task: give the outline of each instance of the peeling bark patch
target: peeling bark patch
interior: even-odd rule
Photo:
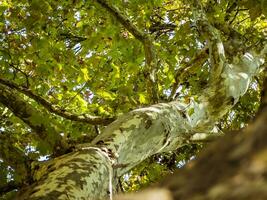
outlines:
[[[97,145],[103,145],[104,143],[104,141],[103,140],[99,140],[96,144]]]
[[[145,122],[145,129],[148,129],[152,124],[152,120],[150,119],[146,119]]]
[[[165,146],[163,145],[169,145],[170,141],[169,143],[168,140],[169,138],[169,134],[168,131],[163,140],[163,141],[162,145]],[[168,142],[168,144],[166,143]]]
[[[30,192],[30,195],[35,193],[39,191],[40,190],[36,188],[34,189]]]
[[[72,185],[73,185],[74,182],[75,186],[79,187],[79,188],[83,189],[83,186],[86,185],[86,181],[81,179],[81,177],[84,177],[88,175],[88,173],[86,172],[82,172],[84,173],[79,172],[79,170],[75,171],[71,172],[73,173],[69,173],[69,174],[62,178],[58,178],[59,181],[63,183],[66,183],[66,180],[71,180],[73,182]],[[90,169],[91,168],[87,169],[90,170]]]
[[[121,127],[122,128],[130,128],[134,126],[134,128],[137,128],[139,126],[142,119],[141,120],[140,116],[136,115],[134,115],[132,119],[128,120],[127,122],[122,124]]]
[[[51,164],[51,165],[48,166],[47,171],[48,172],[50,173],[51,172],[57,169],[56,168],[55,166]]]
[[[113,169],[124,168],[128,166],[130,164],[128,163],[126,164],[118,164],[112,165]]]
[[[165,146],[163,145],[169,145],[170,141],[169,143],[168,140],[171,132],[171,127],[166,123],[167,124],[162,123],[162,127],[164,127],[164,136],[162,145]],[[168,144],[166,143],[168,142]]]
[[[53,166],[54,168],[54,165],[52,163],[48,165],[47,168],[48,171],[54,171],[52,170],[51,170]]]
[[[184,111],[180,111],[182,117],[185,119],[187,118],[186,113]]]

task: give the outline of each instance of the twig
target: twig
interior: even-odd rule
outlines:
[[[243,19],[236,23],[238,24],[238,25],[247,20],[251,18],[249,17],[251,16],[247,17]]]
[[[20,67],[16,67],[13,63],[8,64],[13,68],[21,73],[25,76],[26,80],[26,87],[28,88],[30,86],[29,81],[28,77],[29,79],[29,75],[20,69],[18,68]]]
[[[237,10],[233,18],[229,23],[230,26],[232,23],[233,23],[237,16],[239,12],[239,10]]]

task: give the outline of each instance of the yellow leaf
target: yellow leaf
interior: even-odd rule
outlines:
[[[63,67],[62,64],[59,63],[57,66],[58,66],[58,70],[61,71]]]
[[[113,73],[114,73],[113,77],[116,79],[119,79],[120,77],[120,68],[116,65],[113,63],[111,64],[113,68]]]
[[[58,100],[62,100],[63,96],[63,94],[58,94],[57,97]]]
[[[139,96],[139,101],[141,104],[145,104],[148,103],[146,96],[144,93],[140,93]]]
[[[115,99],[115,95],[107,92],[105,91],[98,91],[97,94],[103,98],[107,100],[114,100]]]
[[[78,28],[83,26],[83,22],[81,21],[79,21],[76,25],[77,29]]]
[[[89,80],[88,71],[88,69],[86,68],[82,68],[81,70],[83,73],[84,78],[87,82]]]

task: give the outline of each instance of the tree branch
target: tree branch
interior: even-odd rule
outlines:
[[[15,182],[15,181],[11,181],[7,183],[8,184],[2,185],[0,187],[0,197],[3,195],[16,189],[19,189],[22,185]]]
[[[5,106],[10,109],[13,114],[22,120],[26,124],[35,132],[38,137],[37,139],[43,143],[47,143],[47,145],[55,150],[55,154],[60,154],[60,152],[64,153],[67,148],[67,146],[65,142],[59,134],[58,126],[54,123],[52,123],[49,119],[45,117],[44,113],[42,113],[20,97],[19,93],[1,84],[0,85],[0,102]],[[49,152],[49,149],[46,150]]]
[[[189,72],[194,70],[197,66],[198,67],[202,66],[203,62],[208,58],[208,48],[206,45],[201,51],[197,53],[193,59],[191,59],[191,61],[187,63],[183,63],[181,68],[178,69],[175,75],[175,81],[172,87],[171,95],[169,96],[169,100],[173,100],[174,97],[177,89],[180,83],[185,79]]]
[[[144,43],[147,38],[147,34],[138,29],[138,27],[133,24],[129,18],[120,12],[118,8],[110,4],[105,0],[96,0],[102,7],[106,9],[122,24],[133,36],[139,40]]]
[[[92,116],[87,114],[79,115],[75,115],[57,107],[56,107],[42,97],[35,94],[29,89],[22,86],[16,84],[16,83],[0,78],[0,84],[2,84],[7,86],[10,88],[15,89],[20,92],[24,94],[34,100],[40,104],[50,112],[70,120],[75,121],[87,123],[94,125],[103,124],[101,125],[106,125],[110,123],[116,119],[114,118],[104,118],[96,116]]]
[[[145,78],[148,80],[147,85],[148,91],[153,103],[157,103],[159,98],[158,96],[157,75],[156,76],[157,68],[157,61],[155,53],[155,51],[152,39],[151,39],[150,35],[142,31],[136,26],[132,23],[130,19],[126,16],[116,7],[110,4],[105,0],[96,0],[101,6],[109,11],[126,29],[136,38],[143,43],[144,46],[146,63],[147,68],[144,74]]]

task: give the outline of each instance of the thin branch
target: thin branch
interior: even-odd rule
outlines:
[[[128,31],[136,38],[143,43],[144,46],[146,63],[147,68],[144,74],[145,78],[148,80],[147,85],[148,91],[150,96],[153,101],[153,103],[157,103],[159,98],[158,96],[157,75],[156,76],[157,68],[157,61],[154,48],[153,41],[150,36],[150,35],[142,31],[136,26],[132,23],[130,19],[121,12],[118,8],[111,4],[110,4],[105,0],[96,0],[100,5],[111,13]]]
[[[169,100],[173,100],[174,97],[177,89],[182,80],[184,79],[191,69],[192,70],[196,68],[194,67],[201,67],[203,63],[208,57],[208,45],[201,50],[201,51],[197,53],[193,59],[190,60],[192,61],[182,64],[184,65],[182,68],[178,69],[175,75],[175,81],[172,87],[171,95],[169,96]]]
[[[59,37],[62,37],[64,39],[68,39],[73,41],[77,43],[87,40],[88,38],[75,35],[71,33],[61,33],[60,32]]]
[[[147,38],[147,34],[138,29],[138,27],[134,25],[128,17],[121,13],[121,11],[116,7],[110,4],[105,0],[96,0],[100,5],[106,9],[122,24],[129,32],[133,34],[135,38],[136,38],[142,42],[146,42],[145,41]]]
[[[228,21],[233,10],[234,11],[238,5],[237,2],[233,2],[230,6],[230,4],[229,2],[225,11],[226,14],[224,18],[225,21]],[[239,11],[237,11],[233,20],[234,20],[238,12]],[[230,23],[231,25],[231,22]]]
[[[238,22],[237,21],[237,25],[238,25],[251,18],[250,17],[249,15],[248,17],[247,17],[243,19]]]
[[[151,90],[148,90],[153,101],[153,103],[158,103],[158,98],[159,100],[158,94],[157,77],[156,73],[157,73],[158,66],[157,66],[158,64],[153,43],[150,39],[149,39],[144,42],[145,57],[146,57],[147,72],[145,72],[145,78],[148,78],[147,87]]]
[[[26,87],[29,87],[29,75],[22,70],[18,68],[20,67],[16,67],[13,63],[8,64],[13,68],[21,73],[25,76],[26,80]]]
[[[206,15],[207,14],[203,8],[202,3],[196,0],[194,2],[193,8],[194,6],[193,12],[197,17],[197,24],[201,35],[204,35],[207,41],[208,41],[209,49],[209,56],[211,67],[210,75],[209,80],[210,84],[220,81],[220,76],[224,67],[225,61],[226,60],[225,55],[224,47],[222,42],[221,35],[220,31],[211,23]]]
[[[2,84],[7,86],[10,88],[15,89],[20,92],[24,94],[37,102],[45,108],[50,112],[70,120],[75,121],[87,123],[94,125],[100,124],[102,125],[106,125],[110,123],[116,119],[114,118],[104,118],[97,116],[92,116],[87,114],[79,115],[75,115],[69,112],[58,107],[56,107],[42,97],[35,94],[29,89],[16,84],[16,83],[11,82],[11,81],[0,78],[0,84]]]
[[[232,23],[233,23],[237,16],[239,12],[239,10],[237,10],[233,18],[229,23],[230,26]]]
[[[77,91],[75,95],[68,100],[68,103],[63,107],[68,107],[75,98],[85,89],[86,86],[87,88],[87,83],[89,82],[85,82],[85,84]]]

